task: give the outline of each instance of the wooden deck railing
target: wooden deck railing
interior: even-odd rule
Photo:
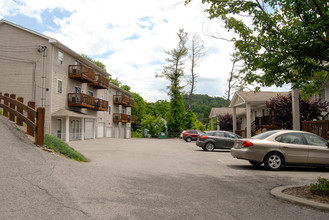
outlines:
[[[132,99],[124,95],[114,95],[113,98],[113,103],[116,104],[117,104],[125,106],[134,107],[135,105],[135,101]]]
[[[87,84],[95,88],[100,89],[108,89],[109,87],[109,80],[105,77],[100,74],[96,74],[95,77],[95,81],[93,83],[89,83]]]
[[[35,111],[35,102],[30,102],[26,105],[22,102],[24,101],[22,97],[18,97],[16,100],[16,94],[11,94],[5,93],[3,96],[0,91],[0,108],[3,108],[3,114],[5,117],[9,117],[9,120],[15,122],[16,120],[16,124],[23,127],[23,121],[27,126],[27,134],[28,134],[34,137],[35,135],[35,143],[41,147],[44,143],[44,130],[45,112],[45,108],[38,107]]]
[[[302,123],[302,127],[303,131],[305,131],[310,132],[322,137],[323,138],[327,140],[329,139],[328,131],[329,125],[329,120],[320,120],[316,121],[303,121]]]
[[[86,66],[81,64],[82,65],[69,65],[68,68],[68,72],[69,78],[71,78],[81,82],[89,83],[93,83],[95,80],[95,71],[90,68]]]
[[[113,116],[113,122],[122,122],[126,123],[129,122],[129,119],[127,114],[119,113],[114,113]]]

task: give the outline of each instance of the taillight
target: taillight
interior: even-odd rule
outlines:
[[[209,136],[203,135],[201,135],[200,138],[202,139],[209,138]]]
[[[253,146],[253,143],[247,140],[243,142],[242,145],[244,147],[249,147]]]

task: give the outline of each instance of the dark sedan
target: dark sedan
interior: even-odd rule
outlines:
[[[231,149],[233,146],[235,140],[238,139],[242,138],[242,137],[231,132],[227,131],[207,131],[198,137],[196,144],[198,146],[202,148],[203,150],[208,151],[212,151],[215,149]]]

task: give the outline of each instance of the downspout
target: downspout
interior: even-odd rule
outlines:
[[[42,52],[42,69],[41,86],[41,107],[45,107],[46,94],[45,96],[46,89],[45,87],[46,81],[46,69],[47,55],[46,50],[47,52],[47,47],[45,46],[40,46],[38,50],[41,54]]]

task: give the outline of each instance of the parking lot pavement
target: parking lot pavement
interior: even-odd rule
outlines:
[[[205,152],[195,145],[195,142],[189,143],[179,139],[97,139],[84,141],[70,142],[70,145],[85,155],[91,161],[87,163],[65,162],[57,165],[55,171],[67,185],[74,198],[78,198],[79,204],[88,215],[96,219],[252,219],[328,219],[328,213],[280,201],[270,195],[271,189],[279,186],[308,184],[315,181],[318,176],[329,178],[328,172],[311,168],[286,168],[279,172],[266,171],[263,167],[257,169],[251,166],[249,162],[233,158],[228,150],[216,150],[212,152]]]

